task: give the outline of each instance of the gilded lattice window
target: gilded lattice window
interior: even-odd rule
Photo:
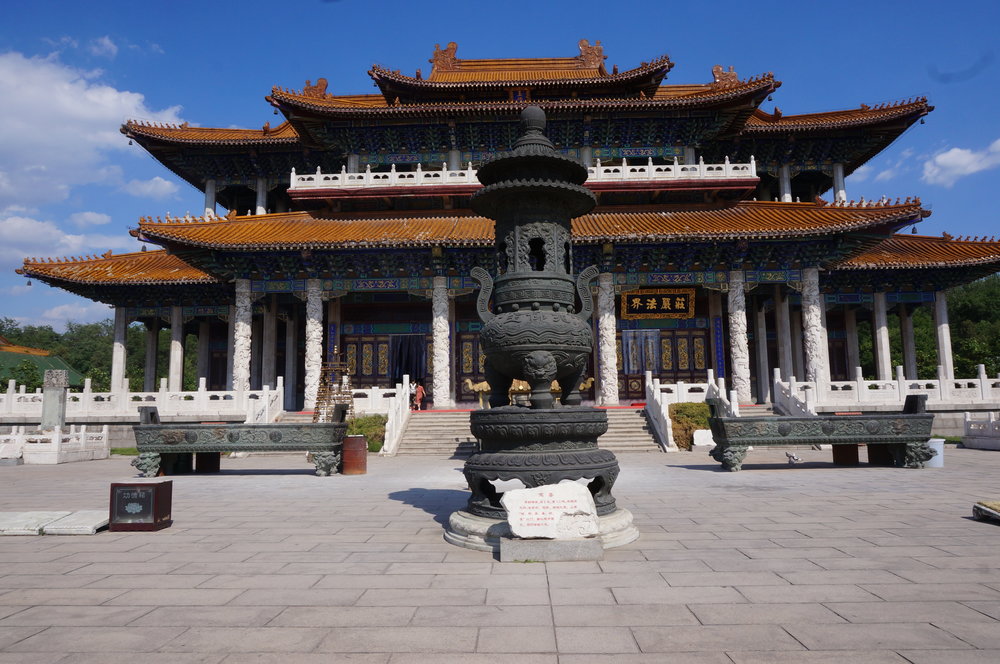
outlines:
[[[678,370],[688,370],[690,365],[689,350],[689,339],[685,337],[681,337],[677,339],[677,362]]]

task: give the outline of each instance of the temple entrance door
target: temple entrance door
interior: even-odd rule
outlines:
[[[460,332],[458,337],[457,390],[457,402],[474,402],[478,404],[478,398],[479,392],[474,391],[471,386],[485,382],[485,356],[482,352],[480,346],[479,332]]]
[[[621,369],[619,380],[619,397],[624,400],[641,400],[645,399],[644,384],[644,372],[649,371],[663,383],[690,382],[705,382],[708,365],[709,345],[708,329],[651,329],[647,330],[627,330],[618,332],[619,365]]]
[[[377,386],[382,387],[391,387],[391,378],[389,374],[390,340],[390,335],[345,335],[341,335],[341,343],[347,365],[347,372],[350,377],[352,387],[361,388]]]

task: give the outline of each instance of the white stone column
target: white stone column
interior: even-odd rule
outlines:
[[[448,297],[447,278],[442,276],[435,276],[433,280],[432,303],[432,324],[433,370],[432,383],[434,408],[451,408],[453,404],[450,397],[451,373],[450,330],[448,319]]]
[[[900,329],[904,371],[904,376],[909,380],[913,380],[917,379],[917,369],[915,340],[912,313],[908,305],[902,303],[898,303],[897,308],[900,324]]]
[[[823,304],[819,288],[818,268],[813,267],[802,269],[802,311],[803,341],[805,360],[805,380],[825,384],[829,382],[828,358],[828,341],[822,321],[823,315]]]
[[[277,372],[276,361],[277,335],[277,310],[276,296],[271,295],[267,303],[262,322],[261,377],[261,384],[273,389],[276,385]]]
[[[618,379],[619,368],[617,364],[616,334],[617,324],[615,305],[614,275],[610,273],[600,273],[598,279],[597,310],[598,317],[597,326],[599,394],[599,405],[614,406],[619,405]]]
[[[740,403],[751,403],[750,366],[744,280],[744,272],[740,270],[734,270],[729,272],[728,310],[731,368],[731,388],[736,391]]]
[[[349,153],[347,156],[347,161],[346,168],[347,172],[352,173],[356,173],[360,172],[360,155],[356,153]]]
[[[148,392],[156,391],[157,387],[157,372],[159,325],[159,318],[157,317],[146,323],[145,342],[145,355],[144,372],[143,391]]]
[[[834,202],[846,202],[847,198],[843,163],[838,162],[833,164],[833,180]]]
[[[117,306],[114,309],[114,330],[110,387],[111,391],[120,391],[124,385],[126,358],[126,345],[127,323],[126,312],[124,308]]]
[[[205,182],[205,198],[204,205],[205,209],[204,213],[206,217],[214,217],[216,208],[216,179],[207,179]]]
[[[945,378],[954,380],[954,364],[948,315],[946,291],[936,291],[935,296],[935,317],[938,355],[938,363],[943,369]]]
[[[201,320],[198,324],[197,366],[197,375],[199,379],[204,378],[207,386],[210,384],[211,350],[211,328],[209,320]]]
[[[794,374],[793,362],[791,324],[788,297],[781,285],[775,285],[774,290],[775,316],[778,363],[783,381],[787,381]]]
[[[762,300],[755,309],[755,326],[754,331],[755,339],[757,381],[757,403],[765,403],[770,402],[771,384],[772,375],[769,368],[767,343],[766,312]]]
[[[845,329],[848,367],[848,373],[849,377],[854,377],[856,368],[860,366],[860,352],[857,328],[856,310],[849,305],[845,305],[844,312]]]
[[[457,149],[452,149],[448,151],[448,169],[452,171],[462,170],[461,157],[461,151]]]
[[[182,306],[172,306],[170,312],[171,337],[170,341],[168,375],[168,390],[172,392],[180,392],[183,388],[184,346],[184,324]]]
[[[255,205],[255,215],[262,215],[267,213],[266,200],[267,202],[267,180],[262,177],[257,177],[255,185],[256,200]]]
[[[791,179],[790,168],[787,164],[781,166],[779,170],[779,200],[782,202],[792,202]]]
[[[886,296],[885,292],[875,292],[873,298],[873,328],[876,374],[876,380],[890,380],[892,376],[892,367],[890,345],[888,328]]]
[[[580,148],[580,163],[584,166],[590,168],[593,164],[593,151],[592,146],[586,145]]]
[[[236,279],[235,284],[235,292],[236,298],[233,330],[233,352],[232,359],[233,389],[237,391],[246,391],[250,389],[251,350],[252,346],[252,304],[250,288],[250,281],[246,279]]]
[[[684,154],[683,158],[686,165],[692,165],[697,164],[697,158],[696,153],[694,148],[687,145],[684,149]]]
[[[286,320],[285,335],[285,353],[284,382],[284,409],[290,411],[296,409],[296,390],[298,363],[297,350],[298,328],[298,313],[291,312]]]
[[[305,410],[315,410],[322,365],[322,345],[323,333],[322,328],[323,310],[319,279],[308,279],[307,284],[307,294],[306,305],[304,377],[305,381]]]

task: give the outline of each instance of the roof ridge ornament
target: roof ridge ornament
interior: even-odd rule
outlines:
[[[440,71],[457,71],[460,67],[460,60],[456,57],[457,47],[457,43],[453,41],[448,43],[444,49],[441,49],[440,44],[435,44],[435,49],[432,57],[429,61],[433,66],[433,70]]]
[[[303,96],[319,98],[325,98],[328,84],[327,78],[317,78],[317,83],[313,86],[310,81],[308,78],[303,89]]]
[[[592,47],[587,39],[582,39],[577,43],[581,54],[576,58],[585,68],[598,68],[603,66],[603,61],[608,58],[603,52],[603,47],[598,39]]]
[[[734,85],[740,82],[737,74],[735,71],[734,66],[729,66],[728,70],[724,70],[722,65],[717,64],[712,67],[713,81],[713,85],[722,86]]]

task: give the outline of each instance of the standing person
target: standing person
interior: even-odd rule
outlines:
[[[413,399],[414,410],[422,410],[423,404],[426,394],[422,381],[418,381],[416,387]]]

